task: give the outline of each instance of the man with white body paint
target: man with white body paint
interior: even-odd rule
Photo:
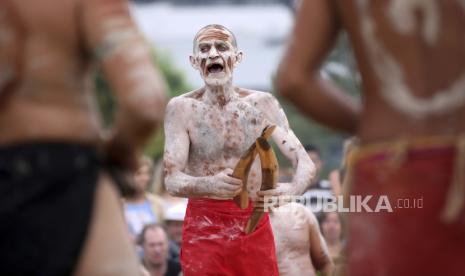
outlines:
[[[247,209],[241,210],[231,199],[241,191],[241,180],[231,177],[234,167],[242,155],[268,125],[277,125],[272,137],[284,155],[293,163],[296,173],[290,183],[278,183],[277,188],[264,192],[258,192],[261,181],[261,174],[258,157],[249,174],[248,190],[255,203],[255,208],[263,208],[263,199],[264,195],[300,194],[305,190],[314,173],[314,166],[299,141],[290,129],[285,114],[272,94],[235,87],[232,82],[233,69],[241,62],[242,52],[238,51],[234,35],[224,27],[219,25],[208,25],[200,30],[194,38],[194,52],[190,59],[192,66],[199,71],[205,83],[203,87],[172,99],[168,104],[165,122],[166,141],[164,158],[165,182],[167,189],[172,195],[190,198],[184,223],[181,254],[181,260],[184,275],[278,275],[273,238],[268,216],[263,218],[254,232],[247,236],[243,231],[246,223],[252,211],[251,203]]]
[[[284,276],[292,276],[296,275],[303,276],[312,276],[316,275],[316,271],[320,271],[324,275],[333,275],[334,270],[334,266],[328,252],[327,245],[320,232],[318,222],[314,214],[307,208],[301,204],[293,202],[277,208],[270,214],[270,219],[275,240],[278,264],[279,271],[279,275]]]
[[[465,268],[463,261],[465,254],[465,136],[465,0],[391,0],[381,1],[359,0],[313,0],[303,2],[288,49],[281,64],[277,78],[278,90],[297,105],[302,111],[331,127],[359,135],[360,145],[350,153],[345,187],[351,195],[376,198],[367,205],[373,209],[379,196],[387,196],[394,211],[377,213],[350,213],[348,225],[348,274],[354,275],[463,275]],[[346,29],[353,46],[363,81],[363,103],[360,107],[319,76],[320,63],[330,50],[341,28]],[[424,204],[416,204],[421,200]]]
[[[137,275],[139,271],[138,261],[128,236],[121,209],[119,197],[111,179],[104,169],[104,163],[121,171],[134,169],[143,146],[163,117],[165,100],[163,82],[157,70],[153,66],[143,38],[138,31],[130,16],[128,4],[126,0],[46,0],[42,1],[2,0],[0,4],[0,171],[0,275]],[[115,124],[111,132],[103,136],[95,101],[90,86],[92,65],[99,65],[114,91],[118,107]]]

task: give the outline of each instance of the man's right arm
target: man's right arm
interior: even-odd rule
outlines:
[[[131,167],[135,165],[133,160],[137,153],[141,151],[153,132],[161,123],[163,119],[165,100],[165,83],[158,70],[154,65],[146,42],[131,17],[127,0],[82,0],[82,30],[86,48],[97,61],[111,87],[116,99],[117,110],[115,123],[107,145],[109,155],[115,155],[113,159],[128,164],[120,164]]]
[[[276,84],[278,91],[295,105],[303,113],[332,128],[349,133],[356,133],[360,112],[360,105],[353,99],[343,93],[329,82],[321,78],[319,69],[324,58],[332,48],[341,26],[339,22],[335,5],[335,1],[321,0],[303,1],[297,16],[292,37],[279,67],[277,75]]]
[[[194,177],[183,172],[187,165],[189,154],[190,141],[188,132],[185,126],[186,118],[184,116],[189,113],[188,108],[184,108],[184,98],[177,97],[172,99],[168,104],[166,112],[165,127],[164,173],[166,189],[171,195],[181,197],[205,197],[232,198],[240,192],[241,188],[241,180],[236,179],[228,176],[233,173],[231,169],[227,169],[213,176],[206,176]]]

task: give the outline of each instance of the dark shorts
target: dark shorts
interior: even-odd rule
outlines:
[[[95,189],[100,166],[98,155],[92,146],[58,143],[39,143],[0,147],[0,275],[70,275],[75,268],[89,227],[93,205]]]

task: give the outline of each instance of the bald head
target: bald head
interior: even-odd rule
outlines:
[[[195,36],[193,42],[193,51],[195,52],[197,48],[197,46],[200,41],[207,40],[218,40],[229,41],[233,47],[237,50],[237,42],[235,36],[230,30],[223,26],[218,24],[210,24],[200,29]]]

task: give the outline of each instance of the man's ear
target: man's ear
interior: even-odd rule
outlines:
[[[235,67],[241,62],[243,57],[243,53],[242,51],[238,51],[235,55],[235,59],[234,66]]]
[[[189,58],[191,65],[194,69],[199,70],[199,66],[196,59],[195,60],[194,56],[190,55]]]

